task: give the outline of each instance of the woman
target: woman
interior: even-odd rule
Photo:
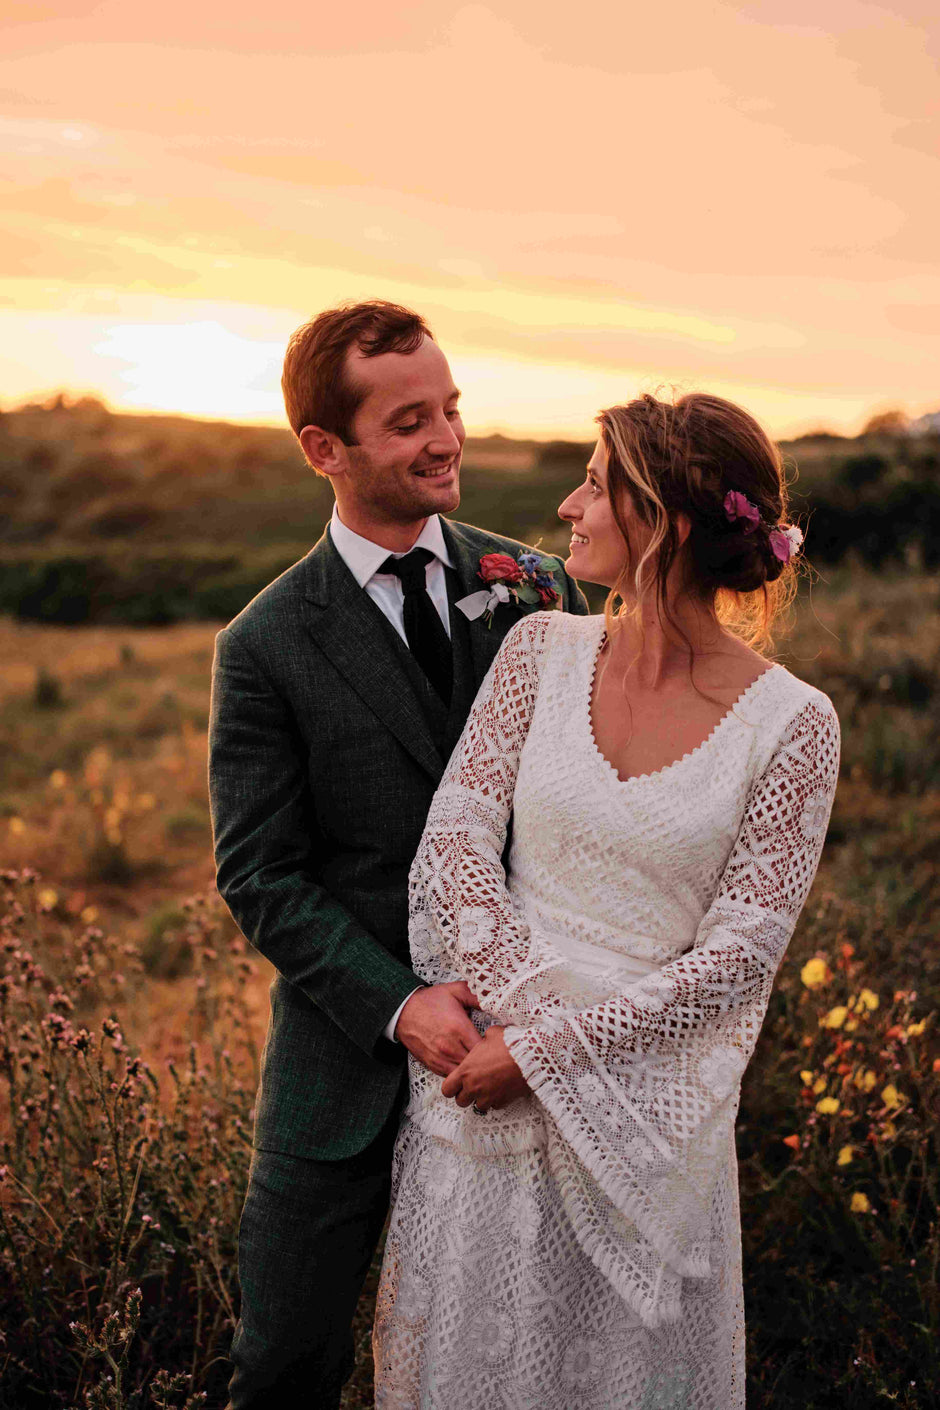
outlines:
[[[786,523],[786,494],[778,451],[746,412],[718,398],[694,394],[671,407],[648,396],[604,412],[586,480],[558,509],[572,527],[570,573],[611,588],[604,617],[536,613],[520,622],[503,643],[435,798],[411,877],[411,947],[416,970],[430,982],[464,979],[478,998],[483,1039],[443,1083],[412,1062],[412,1096],[396,1151],[396,1191],[379,1296],[375,1336],[377,1404],[383,1410],[617,1410],[671,1407],[730,1410],[744,1405],[743,1313],[734,1128],[741,1076],[755,1044],[775,974],[817,868],[837,778],[839,727],[829,699],[756,652],[787,589],[801,533]],[[508,881],[500,864],[510,813],[513,827]]]

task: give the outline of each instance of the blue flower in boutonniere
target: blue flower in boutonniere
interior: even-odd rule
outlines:
[[[538,606],[551,610],[560,603],[560,594],[555,586],[553,574],[557,565],[555,561],[536,551],[524,551],[515,559],[505,553],[492,553],[481,556],[478,575],[487,585],[486,589],[471,594],[454,604],[472,621],[483,615],[489,627],[492,623],[494,610],[502,603],[513,602],[518,605]]]

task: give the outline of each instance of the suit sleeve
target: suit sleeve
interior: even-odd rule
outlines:
[[[295,985],[359,1047],[374,1055],[388,1021],[421,980],[390,953],[317,881],[312,864],[310,819],[313,814],[306,752],[287,704],[230,628],[217,636],[213,673],[209,733],[209,783],[218,889],[245,936],[289,982]]]

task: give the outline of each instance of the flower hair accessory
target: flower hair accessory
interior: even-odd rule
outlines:
[[[761,524],[760,509],[742,492],[731,490],[726,494],[723,504],[725,516],[729,523],[740,525],[744,534],[752,534]],[[768,528],[768,544],[775,558],[783,564],[788,563],[799,551],[804,539],[802,531],[796,525],[777,525]]]
[[[481,616],[486,618],[487,626],[491,626],[495,609],[502,603],[514,602],[553,610],[561,600],[553,578],[556,562],[535,551],[524,551],[515,558],[505,552],[482,555],[477,576],[488,586],[483,590],[472,593],[456,602],[456,606],[472,621]]]

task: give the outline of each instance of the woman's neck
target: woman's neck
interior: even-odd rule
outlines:
[[[678,678],[688,679],[692,658],[696,660],[727,649],[728,639],[714,612],[704,605],[685,600],[681,606],[672,607],[670,623],[652,605],[643,609],[639,619],[630,613],[619,617],[609,645],[612,663],[642,687],[656,689]]]

